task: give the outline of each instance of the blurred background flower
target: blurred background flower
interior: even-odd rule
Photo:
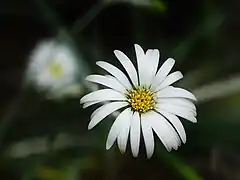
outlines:
[[[236,0],[225,1],[201,0],[194,1],[186,0],[123,1],[116,3],[112,1],[98,0],[83,1],[71,0],[41,0],[11,1],[3,0],[0,7],[1,31],[1,45],[0,78],[1,92],[0,111],[1,115],[0,124],[0,179],[15,180],[52,180],[105,179],[109,180],[128,179],[176,179],[197,180],[201,179],[220,180],[239,180],[240,158],[239,153],[240,141],[239,130],[240,124],[239,117],[240,96],[239,77],[240,69],[239,8],[240,2]],[[95,106],[84,110],[78,102],[82,95],[99,87],[86,83],[85,76],[94,73],[104,73],[94,64],[100,60],[106,60],[121,69],[121,65],[117,62],[112,53],[113,49],[120,49],[131,58],[135,57],[131,47],[135,43],[140,44],[145,49],[161,49],[161,60],[171,57],[177,60],[174,68],[182,70],[185,78],[175,85],[192,91],[199,100],[197,104],[198,124],[194,126],[186,121],[182,121],[187,133],[188,142],[179,148],[177,152],[166,153],[162,144],[158,141],[155,153],[150,160],[146,160],[144,146],[141,140],[138,159],[132,159],[129,143],[125,155],[119,155],[116,148],[105,151],[105,142],[114,117],[110,116],[98,128],[88,132],[89,116]],[[64,44],[74,55],[78,67],[75,87],[67,86],[51,92],[55,95],[48,95],[48,88],[41,92],[35,80],[27,84],[25,79],[30,60],[29,55],[34,53],[39,43],[52,40],[57,44]],[[68,94],[63,96],[59,90]]]
[[[45,91],[52,95],[56,94],[56,96],[67,95],[67,92],[71,93],[72,92],[74,93],[74,89],[73,92],[70,88],[75,87],[76,91],[79,91],[78,96],[82,92],[81,85],[76,85],[77,83],[79,73],[77,72],[80,70],[77,58],[72,50],[67,45],[56,41],[58,40],[47,40],[49,41],[40,42],[37,46],[33,51],[31,55],[30,60],[26,74],[26,79],[31,83],[40,91]]]

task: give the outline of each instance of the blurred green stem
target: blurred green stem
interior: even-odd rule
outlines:
[[[82,31],[98,14],[104,9],[105,5],[105,4],[100,1],[92,7],[83,17],[80,17],[75,21],[71,30],[72,33],[76,35]]]
[[[106,164],[106,170],[107,168],[105,180],[113,180],[117,179],[118,170],[121,163],[118,161],[116,156],[115,149],[111,150],[107,152],[106,153],[106,159],[105,157],[106,161],[105,160]],[[117,162],[119,163],[116,163]]]
[[[182,61],[188,56],[195,44],[200,38],[206,37],[217,32],[218,32],[219,27],[222,25],[225,19],[225,18],[221,13],[215,12],[209,15],[208,13],[208,17],[204,19],[202,23],[200,23],[190,35],[191,36],[185,37],[184,37],[182,41],[174,48],[172,54],[178,57],[179,60]]]
[[[19,96],[16,97],[10,104],[6,111],[6,112],[2,118],[0,126],[0,152],[2,149],[3,143],[6,133],[10,126],[14,118],[14,117],[18,111],[20,106],[21,105],[24,98],[24,92],[20,92]]]
[[[36,4],[39,9],[39,10],[41,14],[42,16],[43,14],[43,18],[48,25],[49,26],[56,32],[58,32],[58,31],[61,27],[61,23],[59,19],[57,14],[52,10],[51,9],[45,0],[36,0]]]
[[[163,160],[167,163],[168,163],[170,167],[172,167],[177,170],[179,174],[186,180],[203,180],[203,178],[199,176],[197,172],[190,166],[188,165],[180,158],[175,154],[174,153],[174,156],[172,152],[168,152],[164,150],[157,146],[157,154],[158,158],[164,159]]]

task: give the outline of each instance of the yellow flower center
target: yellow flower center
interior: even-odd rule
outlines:
[[[154,109],[155,103],[154,99],[153,94],[152,92],[144,88],[137,88],[137,89],[129,91],[128,93],[128,97],[130,105],[134,111],[136,111],[140,113],[144,113],[152,109]]]
[[[48,68],[51,76],[56,79],[62,78],[61,77],[63,74],[63,68],[61,64],[56,62],[52,62],[48,64]]]

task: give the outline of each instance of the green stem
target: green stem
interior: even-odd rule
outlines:
[[[45,0],[36,0],[35,2],[41,13],[42,16],[43,14],[43,18],[50,27],[57,33],[61,26],[61,23],[59,19],[57,14],[53,11],[51,9],[48,4],[47,4]]]
[[[188,165],[179,157],[175,154],[174,155],[170,152],[171,153],[161,150],[158,146],[157,151],[157,156],[160,158],[164,159],[164,161],[174,168],[185,180],[203,180],[203,179],[195,170],[195,169]]]
[[[100,2],[96,4],[82,17],[80,17],[75,21],[73,26],[71,32],[76,35],[77,34],[81,32],[99,13],[104,9],[105,5],[104,3]]]
[[[18,111],[21,103],[22,103],[23,97],[23,93],[20,93],[20,95],[14,99],[12,103],[10,103],[10,104],[6,111],[5,115],[1,118],[2,120],[0,126],[0,152],[3,148],[3,142],[8,129],[9,129],[9,128],[13,121],[14,117]]]

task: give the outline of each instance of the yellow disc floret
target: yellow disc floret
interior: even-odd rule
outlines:
[[[128,100],[130,104],[130,105],[134,111],[136,111],[140,113],[144,113],[152,109],[154,109],[155,102],[154,100],[153,93],[150,91],[144,88],[137,88],[137,89],[129,91],[128,94]]]
[[[51,76],[56,79],[60,78],[63,74],[63,68],[61,64],[56,62],[52,62],[48,64],[48,68]]]

